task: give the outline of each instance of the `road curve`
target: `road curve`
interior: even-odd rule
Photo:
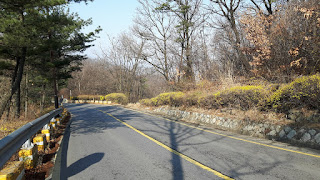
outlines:
[[[297,179],[320,180],[320,151],[287,146],[286,144],[234,134],[217,130],[205,130],[162,118],[115,106],[107,106],[84,104],[69,104],[65,105],[72,115],[71,123],[65,134],[53,174],[53,179],[88,179],[92,180],[115,179],[171,179],[175,180],[190,179]]]

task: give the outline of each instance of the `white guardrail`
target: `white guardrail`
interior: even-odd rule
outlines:
[[[29,139],[34,135],[47,124],[49,123],[51,119],[56,117],[57,115],[62,113],[64,109],[60,108],[44,115],[31,122],[30,122],[18,129],[1,140],[0,141],[0,168],[9,160],[14,153],[16,153],[19,148]]]

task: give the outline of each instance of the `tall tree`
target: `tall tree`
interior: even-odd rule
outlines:
[[[201,13],[202,0],[177,0],[173,1],[171,0],[167,0],[163,3],[156,9],[165,13],[173,13],[178,19],[178,25],[176,26],[179,36],[176,40],[180,45],[181,52],[180,53],[180,60],[179,65],[178,74],[184,74],[186,78],[185,79],[189,82],[194,82],[195,80],[194,72],[193,68],[194,64],[194,60],[192,54],[192,39],[195,33],[199,26],[203,23],[205,19]]]
[[[2,58],[9,59],[15,61],[15,68],[11,77],[11,92],[6,95],[3,99],[3,101],[0,107],[0,116],[1,116],[9,104],[14,94],[17,93],[16,97],[16,102],[17,110],[15,114],[16,116],[20,116],[20,86],[27,54],[27,49],[31,47],[33,43],[34,25],[33,18],[37,13],[33,10],[42,2],[39,0],[32,1],[6,0],[0,0],[0,6],[2,9],[0,12],[0,19],[2,23],[0,23],[0,32],[2,35],[0,38],[0,49]]]
[[[48,20],[51,20],[46,12],[54,12],[54,9],[62,8],[72,1],[56,0],[47,1],[39,0],[1,0],[0,5],[1,9],[0,14],[0,31],[1,35],[0,40],[0,56],[6,59],[10,59],[15,62],[15,68],[12,75],[11,85],[11,89],[10,93],[6,94],[0,106],[0,116],[2,116],[4,111],[9,105],[14,94],[16,94],[16,116],[20,116],[20,86],[23,75],[24,67],[29,55],[45,43],[43,31],[47,33],[51,31],[50,26],[43,26],[44,24],[48,24]],[[71,39],[64,36],[59,37],[65,39],[65,44],[59,47],[54,47],[55,49],[46,50],[53,52],[60,52],[58,56],[53,57],[50,52],[51,60],[58,59],[63,55],[69,58],[67,54],[61,53],[61,50],[65,50],[69,49],[70,54],[76,51],[82,51],[84,44],[92,40],[92,33],[86,35],[79,33]],[[75,20],[67,27],[62,27],[66,30],[76,26],[73,31],[78,31],[85,25],[89,25],[86,21]],[[64,16],[55,16],[62,21]],[[72,58],[79,58],[79,56],[72,56]],[[83,0],[75,0],[75,2],[80,2]],[[42,32],[39,27],[44,27]],[[67,46],[66,42],[69,43]],[[59,30],[64,30],[60,28]]]
[[[115,81],[115,88],[117,92],[121,92],[127,94],[131,102],[139,100],[140,92],[142,91],[134,90],[141,88],[144,84],[143,78],[141,75],[141,69],[140,71],[141,66],[142,56],[143,56],[142,51],[145,45],[145,40],[138,41],[126,33],[121,33],[118,37],[114,38],[110,38],[111,47],[104,51],[104,56],[100,58],[103,59],[109,64],[109,68],[111,75]]]
[[[39,32],[42,32],[41,44],[36,51],[39,53],[38,58],[40,61],[41,68],[46,68],[50,73],[46,75],[52,83],[55,98],[55,102],[57,103],[58,93],[58,80],[62,80],[70,78],[73,71],[80,70],[81,61],[86,57],[76,52],[82,52],[86,49],[91,46],[89,43],[93,41],[96,35],[101,30],[98,28],[93,32],[86,34],[80,32],[83,27],[92,24],[91,20],[83,20],[79,18],[76,14],[71,14],[61,7],[57,7],[50,10],[46,9],[45,13],[43,15],[40,20],[44,22],[38,28]],[[49,29],[46,27],[50,27]]]
[[[244,75],[245,74],[252,74],[250,73],[251,67],[249,61],[244,54],[241,49],[241,34],[238,29],[236,18],[236,14],[239,8],[242,1],[243,0],[210,0],[215,6],[212,7],[212,13],[216,14],[224,18],[228,23],[235,39],[232,41],[232,45],[235,50],[236,50],[238,57],[238,59],[242,67]]]
[[[144,47],[143,54],[143,60],[154,67],[156,71],[163,75],[163,76],[167,82],[172,81],[173,58],[170,52],[172,44],[173,33],[172,31],[174,27],[175,21],[174,17],[159,11],[154,10],[159,6],[159,2],[155,0],[150,1],[146,0],[139,0],[141,7],[137,9],[138,14],[135,20],[134,19],[135,26],[133,27],[133,31],[138,38],[145,40],[148,45]]]

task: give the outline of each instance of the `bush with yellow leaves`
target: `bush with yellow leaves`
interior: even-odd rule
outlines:
[[[151,99],[142,99],[138,102],[141,104],[147,106],[154,106],[154,104],[153,104]]]
[[[298,78],[291,83],[283,87],[278,90],[267,99],[266,106],[278,112],[287,112],[291,109],[302,108],[306,108],[312,110],[320,109],[320,74],[310,76],[306,76]]]
[[[187,106],[197,106],[198,104],[199,99],[203,99],[201,98],[205,97],[204,93],[200,91],[196,91],[192,92],[189,92],[185,94],[184,101],[184,105]]]
[[[265,88],[262,86],[237,86],[229,89],[223,90],[216,93],[215,94],[206,96],[199,98],[198,103],[200,107],[203,107],[209,109],[214,108],[227,107],[236,108],[244,110],[247,110],[253,107],[256,107],[259,103],[261,101],[265,98],[267,93],[266,92]]]
[[[111,102],[125,105],[128,104],[128,99],[126,95],[122,93],[112,93],[105,96],[105,98],[106,101],[111,101]]]
[[[166,105],[175,106],[179,106],[183,105],[184,101],[184,95],[186,95],[182,92],[166,92],[168,93],[163,93],[153,98],[149,99],[144,99],[140,101],[141,104],[149,106],[157,106]]]
[[[78,98],[78,100],[99,100],[100,99],[100,95],[80,95],[76,98]]]

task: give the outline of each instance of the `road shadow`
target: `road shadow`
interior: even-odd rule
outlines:
[[[88,168],[94,164],[99,163],[97,162],[101,161],[104,156],[104,153],[94,153],[92,154],[87,156],[80,159],[69,166],[68,166],[66,170],[67,172],[67,177],[71,177],[83,171]]]
[[[292,154],[282,151],[275,150],[229,138],[224,136],[214,135],[209,135],[205,131],[189,127],[175,122],[175,120],[179,121],[179,119],[164,120],[160,117],[156,117],[135,112],[121,107],[113,106],[102,106],[96,105],[92,108],[85,105],[78,105],[73,109],[72,105],[69,108],[78,114],[78,118],[79,124],[73,124],[72,133],[98,133],[111,128],[125,127],[123,125],[102,112],[110,113],[117,118],[131,125],[151,137],[160,141],[171,148],[188,156],[196,160],[201,160],[201,163],[211,168],[231,177],[235,179],[254,179],[259,177],[263,179],[293,179],[297,173],[301,173],[307,175],[304,171],[291,169],[293,164],[297,162],[292,159],[297,159]],[[184,173],[187,169],[183,169],[183,158],[171,152],[171,163],[172,179],[177,180],[181,180],[186,178]],[[279,169],[287,169],[288,173],[278,173]],[[149,126],[142,126],[138,123],[146,124]],[[82,117],[90,117],[91,120],[86,119]],[[315,160],[310,163],[319,163]],[[191,153],[197,151],[197,155]],[[103,116],[103,120],[98,120]],[[136,122],[140,126],[135,126]],[[208,179],[212,178],[212,176],[208,176]],[[301,161],[304,159],[301,156]]]
[[[103,133],[104,133],[105,130],[110,129],[114,129],[120,127],[124,127],[124,125],[118,122],[111,117],[107,116],[102,112],[98,111],[94,108],[99,107],[101,107],[99,105],[93,106],[89,104],[69,104],[65,107],[72,113],[72,116],[71,133],[73,137],[80,135]]]
[[[102,160],[104,156],[104,153],[98,152],[100,153],[94,153],[84,157],[75,162],[69,166],[67,166],[67,157],[69,146],[69,142],[71,133],[70,128],[71,121],[65,131],[62,142],[61,141],[60,149],[58,153],[54,169],[52,175],[52,179],[54,180],[56,179],[65,180],[69,177],[73,176],[83,171],[94,164],[95,164]]]
[[[130,110],[124,109],[120,107],[100,107],[97,109],[111,114],[117,118],[131,125],[130,121],[138,121],[157,127],[152,129],[142,129],[141,127],[137,127],[132,125],[140,131],[155,139],[159,140],[157,136],[159,135],[163,136],[164,135],[169,137],[169,143],[161,142],[169,147],[174,150],[182,153],[188,149],[190,145],[201,145],[211,143],[211,142],[220,140],[224,138],[223,136],[203,142],[185,143],[188,139],[201,135],[205,132],[199,130],[182,125],[177,123],[173,121],[162,120],[158,121],[153,121],[148,118],[147,119],[145,114],[141,114]],[[185,179],[184,174],[184,170],[182,164],[182,157],[174,153],[171,153],[171,161],[172,180],[181,180]]]
[[[220,172],[235,179],[249,179],[253,177],[276,178],[270,174],[276,173],[277,174],[277,179],[286,179],[287,174],[278,175],[277,173],[277,169],[286,167],[293,163],[292,159],[293,155],[280,151],[275,155],[273,150],[267,149],[267,150],[263,147],[248,143],[244,143],[240,141],[225,136],[213,135],[208,135],[208,133],[202,130],[188,127],[177,122],[181,119],[170,118],[170,121],[155,117],[151,115],[147,115],[119,107],[100,107],[99,109],[107,112],[119,119],[133,126],[144,133],[160,141],[171,148],[179,152],[197,160],[198,158],[192,154],[188,154],[196,149],[201,154],[205,155],[205,159],[202,159],[202,164]],[[181,156],[171,153],[171,159],[172,179],[177,180],[181,180],[186,178],[184,172],[187,171],[183,169]],[[137,121],[155,126],[157,128],[145,128],[134,125]],[[164,135],[169,138],[168,144],[159,139]],[[229,144],[224,143],[224,141],[233,141]],[[203,135],[208,138],[203,139],[199,137]],[[157,118],[157,121],[152,120]],[[225,145],[220,146],[221,143]]]

